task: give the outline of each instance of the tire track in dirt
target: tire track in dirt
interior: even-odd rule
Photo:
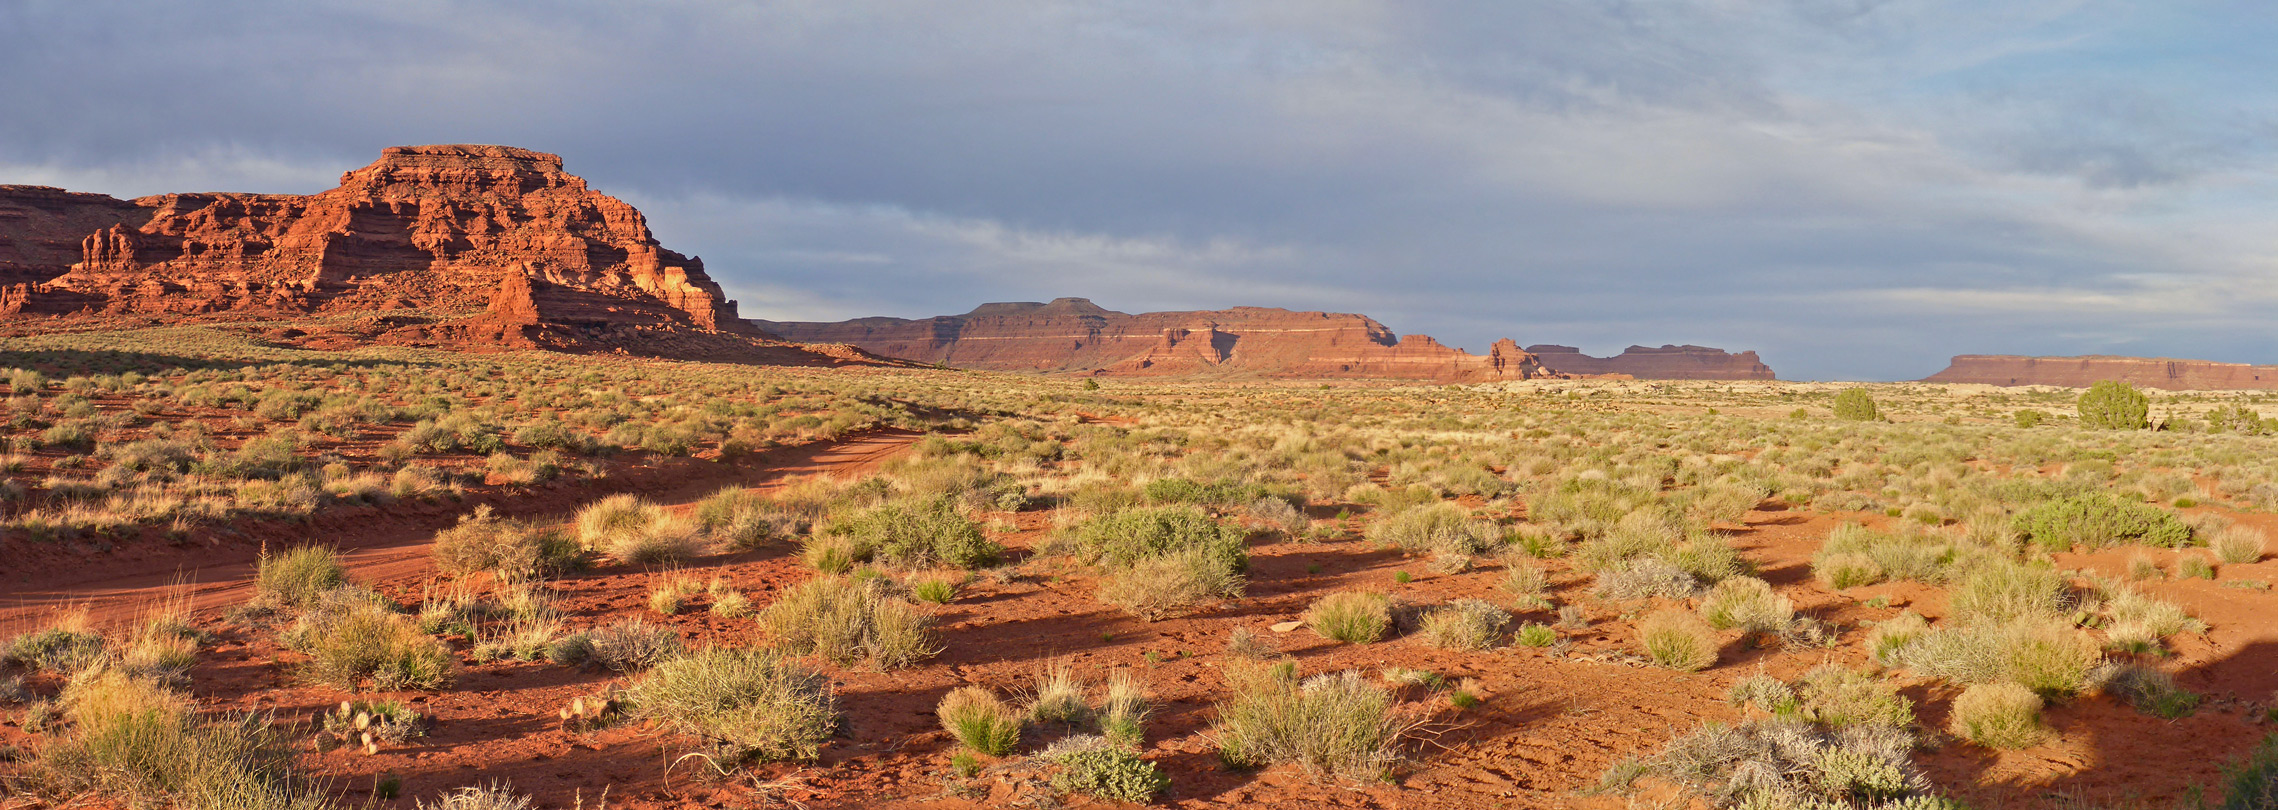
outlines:
[[[60,610],[85,609],[98,625],[130,621],[166,600],[187,598],[196,614],[213,613],[249,599],[257,563],[257,549],[190,549],[172,570],[152,570],[148,564],[110,576],[88,577],[86,569],[31,572],[32,584],[0,583],[0,631],[26,630]],[[686,508],[725,485],[740,483],[755,491],[770,491],[794,476],[825,474],[844,476],[870,472],[915,443],[924,433],[886,428],[841,441],[785,448],[730,468],[727,477],[691,475],[653,487],[613,486],[608,479],[597,480],[566,505],[554,499],[533,508],[516,509],[514,497],[492,499],[499,514],[564,522],[583,505],[620,492],[634,491],[674,508]],[[430,550],[434,533],[449,526],[476,505],[472,502],[410,522],[385,526],[372,533],[332,539],[339,548],[353,580],[367,583],[431,572]],[[104,559],[86,560],[88,566],[103,566]]]

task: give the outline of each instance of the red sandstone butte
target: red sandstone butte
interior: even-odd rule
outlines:
[[[2278,366],[2241,364],[2209,361],[2100,355],[2049,357],[1999,355],[1957,355],[1947,368],[1922,381],[1946,383],[1977,383],[2004,386],[2044,385],[2083,388],[2107,379],[2141,386],[2173,390],[2229,390],[2278,389]]]
[[[565,172],[557,155],[503,146],[437,145],[389,147],[374,164],[343,174],[339,187],[312,195],[215,193],[167,194],[128,200],[35,186],[0,186],[0,322],[19,331],[78,320],[130,317],[167,319],[370,312],[374,317],[342,326],[350,341],[465,348],[609,350],[685,358],[833,364],[864,359],[840,348],[822,354],[780,343],[743,320],[698,260],[661,247],[638,210]]]
[[[1048,303],[991,303],[963,315],[925,319],[867,318],[831,323],[757,321],[764,330],[801,342],[850,344],[879,355],[984,370],[1110,375],[1416,379],[1443,382],[1470,382],[1571,376],[1509,340],[1498,341],[1485,355],[1474,355],[1419,335],[1400,336],[1364,315],[1247,307],[1210,311],[1184,311],[1129,314],[1105,309],[1084,298],[1060,298]],[[1769,379],[1770,373],[1749,354],[1746,358]]]

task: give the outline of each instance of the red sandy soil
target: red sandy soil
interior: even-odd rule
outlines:
[[[1254,546],[1248,597],[1190,617],[1143,623],[1092,600],[1089,576],[1039,562],[1009,583],[980,578],[937,612],[945,653],[909,671],[831,670],[846,723],[817,763],[772,765],[729,778],[712,777],[687,740],[633,723],[587,733],[562,729],[554,713],[575,697],[597,694],[621,677],[538,662],[467,663],[450,689],[392,694],[434,719],[429,735],[369,757],[351,750],[307,754],[304,766],[331,779],[345,802],[362,803],[381,774],[402,778],[401,808],[457,786],[504,779],[550,808],[607,801],[615,807],[837,807],[963,808],[1020,806],[1044,793],[1033,765],[1018,759],[992,765],[970,783],[947,776],[954,746],[931,712],[946,690],[976,682],[1013,696],[1047,663],[1062,658],[1095,683],[1119,667],[1143,678],[1155,707],[1145,751],[1172,780],[1166,803],[1178,807],[1353,808],[1628,807],[1629,799],[1581,795],[1614,762],[1648,754],[1703,722],[1740,719],[1723,697],[1732,683],[1759,670],[1790,678],[1826,661],[1861,666],[1864,625],[1910,607],[1934,618],[1944,611],[1940,592],[1906,583],[1831,593],[1809,578],[1808,557],[1842,519],[1879,519],[1778,510],[1772,505],[1737,528],[1739,546],[1801,611],[1843,628],[1841,644],[1825,650],[1758,646],[1730,634],[1717,667],[1686,674],[1646,666],[1632,653],[1628,620],[1644,610],[1583,597],[1586,580],[1552,561],[1555,597],[1587,608],[1589,628],[1565,631],[1570,646],[1471,653],[1436,650],[1399,636],[1371,646],[1330,643],[1306,631],[1269,633],[1329,590],[1378,588],[1413,606],[1469,596],[1496,598],[1497,567],[1446,576],[1356,538],[1324,543],[1266,542]],[[2273,688],[2268,622],[2256,620],[2272,595],[2194,581],[2150,585],[2216,626],[2206,638],[2179,641],[2183,685],[2210,695],[2200,713],[2175,723],[2141,714],[2109,698],[2079,698],[2051,710],[2060,737],[2041,747],[1998,755],[1957,743],[1922,756],[1940,786],[1987,806],[2035,806],[2053,792],[2160,800],[2214,780],[2217,769],[2263,736],[2252,720]],[[1386,784],[1317,779],[1287,766],[1249,773],[1220,766],[1209,733],[1212,703],[1224,692],[1223,668],[1244,665],[1223,647],[1235,627],[1257,629],[1307,673],[1409,666],[1476,681],[1485,702],[1463,712],[1419,690],[1407,696],[1428,721],[1411,765]],[[271,632],[223,624],[195,672],[191,692],[215,710],[269,710],[285,724],[304,724],[351,694],[298,679]],[[758,642],[755,620],[717,618],[700,603],[668,619],[645,609],[648,589],[674,572],[608,566],[555,583],[571,630],[635,614],[674,625],[691,644]],[[435,578],[424,543],[460,510],[442,507],[433,514],[320,519],[313,537],[337,532],[359,579],[410,602]],[[764,490],[791,473],[861,474],[910,442],[910,434],[875,434],[838,446],[782,451],[741,466],[691,467],[712,473],[625,486],[683,506],[731,481]],[[155,558],[80,576],[54,569],[38,572],[33,588],[10,584],[8,618],[27,623],[58,602],[85,603],[102,616],[123,617],[165,596],[172,569]],[[785,547],[700,560],[679,575],[727,580],[761,606],[810,574]],[[244,597],[250,557],[200,561],[196,590],[205,619]],[[1940,728],[1951,688],[1916,682],[1908,688],[1928,729]],[[998,536],[1019,555],[1051,529],[1047,513],[1017,514],[1018,531]],[[518,514],[564,514],[596,491],[512,505]],[[2133,552],[2125,550],[2065,559],[2064,564],[2117,572]],[[2222,579],[2278,577],[2278,562],[2226,567]],[[1032,752],[1065,732],[1031,727],[1022,747]],[[22,742],[20,730],[0,726],[0,742]],[[1105,805],[1082,797],[1067,797],[1069,807]],[[1879,594],[1888,608],[1858,603]],[[1343,526],[1355,538],[1365,517]],[[1676,795],[1657,785],[1647,798]],[[377,530],[349,535],[359,521]]]

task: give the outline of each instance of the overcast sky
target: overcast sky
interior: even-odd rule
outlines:
[[[246,2],[0,0],[0,180],[127,195],[198,190],[317,192],[397,143],[502,143],[563,154],[569,170],[642,208],[666,246],[700,256],[751,317],[811,320],[960,313],[982,302],[1083,296],[1124,312],[1254,305],[1357,312],[1479,352],[1499,336],[1609,353],[1635,342],[1754,348],[1785,378],[1898,379],[1930,375],[1953,353],[2134,354],[2277,363],[2278,248],[2278,4],[2262,0],[1574,0],[1209,2],[685,2]]]

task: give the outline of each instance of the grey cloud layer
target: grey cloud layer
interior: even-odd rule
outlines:
[[[667,244],[701,254],[753,315],[777,318],[939,314],[989,300],[1085,295],[1122,310],[1251,304],[1353,310],[1475,349],[1500,336],[1613,350],[1628,342],[1694,342],[1757,349],[1789,376],[1890,378],[1927,375],[1950,353],[2115,351],[2266,360],[2267,222],[2269,127],[2235,79],[2174,55],[2262,13],[2235,3],[2135,4],[2091,0],[1687,2],[887,3],[332,3],[30,3],[0,5],[0,76],[0,155],[0,182],[45,182],[124,194],[183,189],[315,190],[394,143],[498,142],[563,153],[571,169],[642,206]],[[2256,48],[2225,57],[2268,66]]]

